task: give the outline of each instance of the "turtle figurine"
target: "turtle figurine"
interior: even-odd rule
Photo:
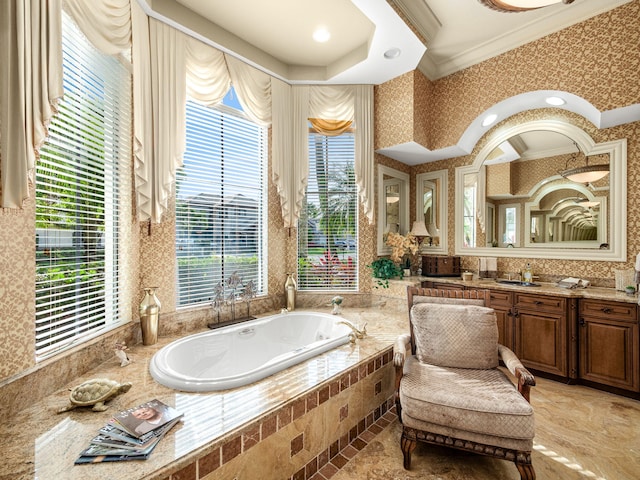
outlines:
[[[106,378],[97,378],[86,381],[72,389],[69,397],[70,403],[66,406],[59,409],[57,413],[69,411],[79,407],[89,406],[93,405],[92,411],[101,412],[107,410],[105,403],[119,395],[128,392],[132,385],[130,382],[122,383]]]

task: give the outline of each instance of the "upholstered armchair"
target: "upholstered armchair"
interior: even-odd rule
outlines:
[[[512,351],[498,343],[498,333],[495,312],[484,305],[489,292],[482,290],[437,290],[408,287],[410,334],[399,337],[394,347],[394,362],[396,373],[396,401],[397,413],[403,427],[401,442],[405,469],[410,469],[412,453],[418,441],[465,450],[514,462],[523,480],[535,480],[535,473],[531,460],[534,432],[534,413],[529,401],[529,388],[535,384],[535,379],[524,367]],[[500,359],[516,379],[517,387],[499,366]]]

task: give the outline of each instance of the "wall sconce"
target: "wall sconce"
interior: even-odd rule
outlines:
[[[489,8],[496,11],[509,13],[514,12],[521,12],[540,8],[552,5],[558,3],[571,4],[575,0],[479,0],[480,3]]]
[[[568,169],[567,168],[570,161],[577,159],[577,153],[574,153],[567,161],[565,165],[565,170],[558,172],[561,176],[573,182],[586,184],[595,182],[603,178],[609,174],[609,165],[605,164],[589,165],[587,156],[585,156],[586,165],[585,166]],[[574,142],[574,144],[579,151],[578,145]]]

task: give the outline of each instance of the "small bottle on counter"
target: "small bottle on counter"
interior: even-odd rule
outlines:
[[[533,283],[533,272],[530,263],[527,263],[525,267],[522,272],[522,281],[526,283]]]

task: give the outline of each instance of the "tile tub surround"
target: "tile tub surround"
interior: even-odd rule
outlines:
[[[162,338],[157,345],[131,347],[132,364],[121,369],[115,356],[71,382],[63,389],[3,420],[0,430],[4,460],[0,466],[0,478],[25,479],[158,479],[196,479],[196,472],[206,475],[218,466],[220,475],[235,469],[240,471],[260,465],[265,457],[282,460],[271,473],[261,470],[260,478],[302,478],[299,472],[309,464],[322,462],[337,448],[344,448],[388,409],[393,390],[393,375],[391,346],[397,335],[408,330],[406,307],[346,308],[342,316],[359,324],[368,322],[369,337],[353,345],[345,345],[249,386],[222,392],[200,394],[177,392],[156,383],[148,374],[148,363],[155,352],[176,337]],[[73,461],[88,442],[116,411],[136,405],[155,397],[185,413],[184,421],[172,430],[159,444],[150,459],[146,461],[74,466]],[[96,413],[84,408],[58,415],[54,412],[67,402],[69,388],[93,377],[106,377],[121,381],[131,381],[134,385],[130,391],[111,401],[109,411]],[[227,478],[211,472],[209,478]],[[27,393],[21,401],[29,402]],[[275,443],[269,447],[270,436]]]

